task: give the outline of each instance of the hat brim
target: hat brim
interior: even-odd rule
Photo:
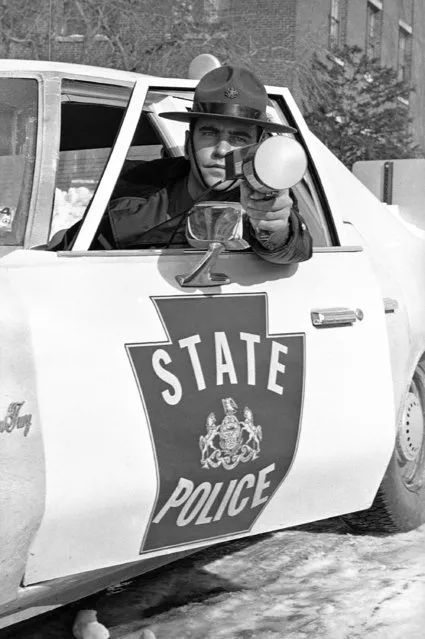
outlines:
[[[238,123],[258,126],[264,130],[277,133],[294,133],[298,132],[295,128],[266,120],[262,120],[253,118],[248,118],[224,114],[211,113],[190,111],[186,112],[177,112],[166,112],[158,113],[161,117],[172,120],[182,122],[189,122],[200,117],[207,117],[212,119],[233,121]]]

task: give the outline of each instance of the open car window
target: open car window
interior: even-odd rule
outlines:
[[[120,128],[131,93],[130,88],[73,81],[65,81],[63,85],[61,113],[61,132],[59,158],[56,176],[54,205],[49,240],[58,232],[69,228],[82,218],[93,196],[104,170]],[[159,137],[148,116],[150,106],[147,102],[125,165],[126,170],[141,162],[147,162],[167,155],[166,143]]]
[[[120,127],[131,93],[130,89],[104,86],[82,86],[90,83],[74,82],[64,87],[60,156],[56,182],[55,199],[50,238],[82,219],[89,206],[101,177]],[[163,118],[159,115],[166,111],[181,111],[190,109],[193,97],[193,90],[173,90],[151,89],[146,95],[141,116],[123,165],[119,179],[109,202],[108,207],[116,207],[119,199],[124,210],[129,204],[123,197],[143,198],[147,187],[161,184],[161,172],[166,161],[168,167],[177,158],[183,156],[187,124]],[[319,196],[308,168],[303,180],[293,188],[293,194],[313,238],[314,246],[327,246],[331,244],[330,235]],[[156,232],[157,219],[153,215],[151,226],[147,229],[146,240],[133,248],[167,248],[166,227],[161,228],[161,232]],[[270,100],[268,111],[268,118],[281,123],[287,122],[277,100]],[[138,201],[134,198],[130,204],[137,211]],[[179,234],[185,229],[183,217]],[[170,225],[170,240],[175,227]],[[93,243],[91,248],[100,248],[98,243]],[[107,241],[102,247],[108,249]]]
[[[56,175],[53,211],[49,239],[59,231],[67,229],[82,218],[98,184],[119,130],[125,109],[131,94],[128,88],[86,82],[65,80],[62,85],[61,106],[61,127],[59,157]]]
[[[193,91],[177,91],[165,94],[161,91],[150,91],[147,95],[144,111],[165,144],[166,150],[162,157],[183,155],[185,136],[188,127],[187,123],[182,123],[160,117],[160,112],[189,110],[191,106],[193,97]],[[302,181],[293,188],[293,194],[297,201],[300,212],[307,224],[313,239],[314,246],[327,246],[331,244],[331,239],[322,206],[314,185],[309,167]],[[142,162],[138,163],[140,171],[127,172],[126,168],[130,165],[130,157],[133,153],[134,143],[130,149],[122,175],[122,178],[132,174],[132,181],[137,174],[141,177],[137,185],[149,184],[153,174],[157,178],[156,173],[159,167],[157,162],[151,168]],[[277,101],[272,99],[269,104],[267,116],[273,121],[284,124],[288,124]],[[152,239],[156,238],[153,230]],[[117,193],[110,199],[112,200]]]

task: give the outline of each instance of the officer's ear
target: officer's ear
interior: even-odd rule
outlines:
[[[189,146],[190,136],[190,132],[188,129],[185,134],[184,154],[184,155],[186,159],[189,159]]]

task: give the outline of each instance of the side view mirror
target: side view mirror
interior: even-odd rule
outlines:
[[[260,143],[238,148],[226,155],[225,160],[226,180],[244,179],[253,189],[265,193],[270,193],[291,188],[301,181],[307,169],[307,156],[301,144],[291,137],[281,135],[271,137]],[[211,242],[220,242],[224,248],[235,250],[247,249],[249,245],[243,238],[243,218],[245,213],[243,207],[238,202],[219,202],[209,201],[195,204],[187,219],[186,228],[186,236],[189,244],[196,248],[207,248]]]
[[[243,225],[245,212],[240,203],[234,202],[210,202],[196,203],[189,213],[186,223],[186,235],[188,242],[192,247],[207,249],[198,264],[189,273],[177,275],[176,279],[181,287],[204,287],[219,286],[230,283],[230,278],[224,273],[214,272],[213,269],[221,252],[226,248],[233,250],[243,250],[249,247],[249,243],[243,238]]]
[[[244,217],[246,213],[239,202],[209,202],[196,203],[187,216],[186,225],[186,235],[189,245],[195,248],[206,248],[206,253],[190,273],[177,275],[176,280],[183,287],[199,287],[218,286],[229,283],[230,279],[226,274],[213,272],[214,267],[220,254],[224,249],[243,250],[249,247],[249,243],[243,238]],[[262,142],[237,149],[226,155],[225,162],[226,180],[244,179],[255,190],[265,193],[271,193],[293,187],[302,179],[307,168],[307,156],[302,146],[293,138],[281,135],[271,137]]]
[[[223,248],[231,250],[243,250],[249,247],[249,243],[243,238],[243,224],[245,213],[243,208],[240,203],[234,202],[222,202],[206,201],[194,205],[188,217],[186,225],[186,236],[189,244],[195,248],[208,248],[211,242],[217,242],[221,244]]]

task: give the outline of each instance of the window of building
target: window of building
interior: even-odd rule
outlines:
[[[402,81],[409,82],[411,77],[411,59],[412,37],[412,29],[406,25],[399,24],[398,52],[397,67],[398,80]]]
[[[345,42],[345,33],[346,11],[346,0],[331,0],[329,19],[329,49],[333,51],[340,49]]]
[[[367,4],[367,17],[366,40],[366,53],[369,59],[379,59],[381,54],[381,43],[382,21],[382,3],[374,2],[369,1]]]
[[[75,0],[57,0],[56,5],[55,30],[54,37],[57,42],[84,42],[89,33],[92,40],[101,41],[108,41],[108,37],[102,33],[93,33],[93,27],[98,28],[98,21],[89,10],[85,11],[81,4]]]
[[[79,11],[79,4],[74,2],[73,0],[63,0],[62,6],[61,17],[59,21],[59,28],[57,36],[67,37],[84,36],[86,32],[86,25],[83,14]]]
[[[222,19],[224,10],[226,9],[227,1],[229,0],[204,0],[204,19],[208,22],[213,24],[218,22]]]

